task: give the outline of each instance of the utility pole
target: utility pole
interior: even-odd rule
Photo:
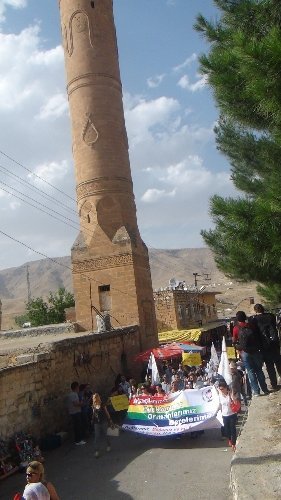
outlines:
[[[27,299],[29,303],[31,299],[31,291],[30,282],[29,271],[29,267],[27,263],[26,269],[26,273],[27,287]]]
[[[198,281],[197,277],[202,275],[198,274],[200,273],[195,272],[193,273],[194,279],[194,284],[197,289]]]

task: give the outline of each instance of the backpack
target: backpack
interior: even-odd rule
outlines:
[[[255,333],[252,328],[249,327],[251,326],[240,326],[239,328],[238,341],[237,349],[249,353],[253,353],[258,351],[259,349],[258,342]]]
[[[269,349],[270,347],[279,343],[279,338],[277,329],[273,324],[267,323],[269,324],[260,325],[260,330],[262,346],[265,349]]]

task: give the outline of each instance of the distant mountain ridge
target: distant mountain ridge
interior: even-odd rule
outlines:
[[[153,285],[154,289],[164,288],[168,285],[171,278],[184,281],[189,285],[194,284],[194,273],[198,273],[198,285],[204,285],[211,289],[222,292],[218,299],[227,304],[234,305],[244,296],[256,296],[255,283],[244,284],[229,279],[217,269],[212,252],[207,248],[188,248],[184,249],[149,249],[150,263]],[[7,269],[0,271],[0,298],[3,304],[2,329],[8,329],[14,325],[14,317],[23,313],[28,294],[27,275],[28,268],[31,297],[46,297],[50,291],[54,292],[60,287],[64,286],[67,290],[72,291],[71,261],[70,256],[54,258],[53,260],[45,259],[29,262],[21,266]],[[58,264],[54,263],[54,259]]]

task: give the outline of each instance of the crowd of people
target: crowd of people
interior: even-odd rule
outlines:
[[[132,377],[128,381],[124,375],[118,375],[108,397],[102,399],[98,393],[92,393],[88,385],[79,386],[77,382],[71,383],[71,391],[68,397],[68,410],[73,422],[75,445],[82,445],[86,443],[87,436],[94,434],[94,444],[95,456],[99,458],[101,446],[103,442],[108,452],[111,448],[107,431],[109,427],[121,426],[127,410],[115,411],[111,401],[111,397],[123,395],[130,399],[135,396],[145,396],[162,397],[183,390],[199,389],[213,384],[217,387],[220,399],[220,407],[223,417],[225,430],[222,434],[229,438],[229,443],[235,450],[236,440],[236,435],[233,430],[237,411],[233,411],[226,403],[229,397],[229,402],[243,400],[247,406],[250,393],[245,384],[246,378],[242,363],[230,362],[230,368],[232,375],[232,382],[229,387],[222,386],[225,382],[222,377],[218,375],[214,376],[213,372],[208,368],[208,364],[204,361],[199,367],[190,367],[175,360],[170,363],[159,363],[159,369],[161,381],[153,386],[149,370],[141,383],[137,383]],[[190,433],[192,438],[197,437],[202,431]]]
[[[164,397],[182,390],[194,390],[213,385],[217,388],[219,403],[223,421],[222,432],[223,437],[227,438],[229,444],[235,452],[237,435],[236,429],[237,421],[237,414],[241,408],[241,403],[247,406],[250,399],[261,395],[261,391],[266,395],[279,389],[277,377],[281,377],[281,365],[280,344],[275,315],[266,312],[261,304],[254,305],[255,315],[248,318],[243,310],[236,313],[236,323],[232,331],[232,341],[236,350],[238,361],[231,360],[229,364],[231,379],[229,384],[206,361],[197,367],[187,366],[176,360],[159,363],[160,382],[153,385],[149,370],[143,371],[143,380],[139,383],[133,378],[126,378],[122,373],[117,376],[114,385],[105,399],[101,397],[99,393],[92,391],[88,384],[79,385],[75,380],[71,385],[71,390],[67,397],[67,408],[73,424],[74,440],[77,446],[84,445],[88,436],[94,433],[94,441],[95,457],[99,457],[103,440],[107,451],[111,450],[108,429],[121,426],[127,410],[116,411],[113,406],[111,398],[115,396],[125,396],[129,400],[135,396],[143,396]],[[14,499],[31,500],[39,498],[43,500],[60,500],[53,485],[44,479],[44,466],[39,462],[33,462],[28,465],[27,472],[27,484],[23,494]],[[271,386],[269,390],[263,368],[265,364]],[[191,432],[191,437],[195,437],[204,431]]]

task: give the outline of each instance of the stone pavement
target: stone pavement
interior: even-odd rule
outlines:
[[[240,436],[238,440],[237,450],[232,460],[231,467],[231,485],[234,500],[269,500],[281,498],[281,390],[267,396],[263,396],[253,399],[249,407],[248,418],[243,428]]]
[[[49,479],[54,483],[62,500],[212,500],[216,498],[220,500],[230,500],[231,496],[229,488],[229,471],[231,458],[233,454],[230,448],[226,448],[226,442],[222,441],[219,429],[207,431],[197,439],[191,439],[190,435],[185,435],[180,439],[174,438],[152,438],[126,432],[122,432],[119,437],[112,438],[112,450],[107,454],[104,450],[98,460],[94,456],[93,440],[91,437],[85,446],[75,446],[69,441],[56,450],[45,454],[46,464]],[[25,475],[18,473],[0,483],[0,500],[11,500],[16,491],[22,491],[25,481]]]
[[[239,418],[242,431],[238,439],[237,451],[234,455],[221,438],[218,430],[208,431],[197,440],[192,440],[188,434],[179,439],[154,439],[123,432],[119,438],[112,438],[112,450],[108,455],[104,452],[98,460],[94,458],[92,437],[85,446],[77,447],[68,442],[58,449],[46,454],[46,466],[49,477],[55,484],[61,496],[61,500],[155,500],[170,500],[174,498],[178,500],[210,500],[216,498],[220,500],[272,500],[281,498],[281,391],[253,399],[250,405],[247,421],[243,423],[243,414]],[[0,483],[0,500],[12,500],[14,493],[22,490],[25,480],[24,474],[17,474]],[[230,480],[231,492],[229,488],[229,468],[231,469]]]

